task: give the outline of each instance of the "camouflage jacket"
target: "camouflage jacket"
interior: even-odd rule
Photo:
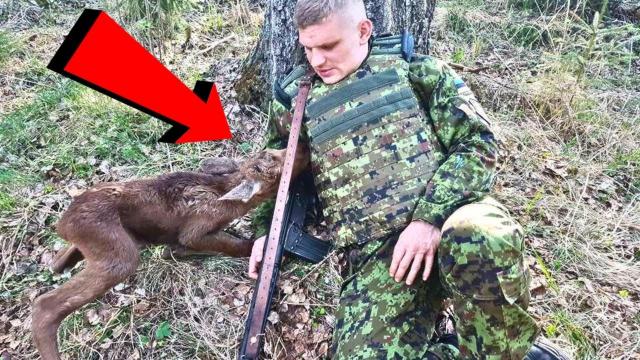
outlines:
[[[472,93],[462,80],[446,63],[428,56],[413,56],[409,66],[409,77],[413,88],[427,116],[424,120],[433,131],[444,152],[441,163],[432,178],[428,181],[424,195],[418,201],[412,216],[413,221],[419,219],[440,227],[451,213],[461,206],[478,200],[489,192],[494,178],[497,150],[495,139],[489,127],[488,118]],[[279,102],[274,100],[270,107],[267,148],[285,148],[288,135],[288,126],[291,122],[292,113]],[[256,210],[252,223],[256,236],[263,236],[268,230],[273,210],[273,200],[263,204]],[[300,141],[309,141],[304,126]],[[366,60],[361,67],[367,65]]]

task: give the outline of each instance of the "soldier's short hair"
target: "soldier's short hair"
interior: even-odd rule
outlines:
[[[358,6],[364,8],[363,0],[298,0],[295,7],[294,19],[297,27],[303,29],[309,26],[318,24],[332,14],[345,9],[351,6]]]

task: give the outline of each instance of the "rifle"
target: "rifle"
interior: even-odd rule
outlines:
[[[245,360],[251,360],[258,359],[262,343],[267,317],[278,276],[283,253],[285,247],[295,255],[308,261],[317,262],[323,259],[329,249],[329,244],[313,237],[303,232],[304,218],[310,197],[309,188],[303,178],[296,182],[290,194],[289,189],[294,159],[307,97],[311,86],[310,76],[305,76],[301,81],[289,137],[285,160],[277,195],[273,218],[265,246],[262,263],[245,326],[245,331],[238,359]]]

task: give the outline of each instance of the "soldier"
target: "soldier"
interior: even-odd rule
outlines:
[[[335,359],[524,359],[552,359],[560,357],[551,346],[533,345],[539,331],[527,310],[529,274],[523,259],[523,231],[502,205],[488,195],[494,179],[497,156],[496,142],[487,116],[472,93],[459,76],[443,62],[428,56],[412,54],[408,36],[389,36],[372,39],[372,22],[367,19],[363,0],[297,0],[295,16],[300,42],[305,48],[308,65],[296,68],[274,88],[269,147],[284,149],[300,79],[310,67],[316,75],[307,103],[302,138],[311,148],[312,171],[325,218],[331,230],[335,246],[345,253],[348,260],[337,311],[332,351]],[[431,342],[436,319],[447,296],[453,300],[457,336],[453,341]],[[267,205],[260,209],[254,221],[257,237],[249,263],[249,276],[257,279],[271,207]]]

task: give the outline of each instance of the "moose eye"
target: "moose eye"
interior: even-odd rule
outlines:
[[[254,165],[254,170],[259,173],[262,173],[262,170],[260,166],[258,165]]]

